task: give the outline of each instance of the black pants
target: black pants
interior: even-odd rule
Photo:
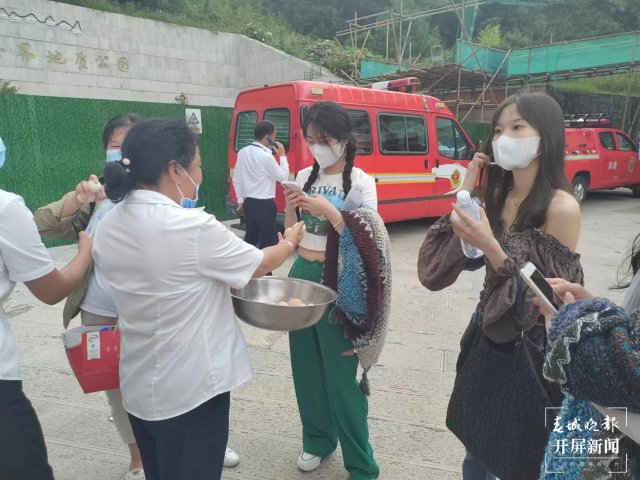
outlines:
[[[229,413],[230,393],[226,392],[215,397],[192,410],[177,417],[158,421],[146,421],[129,414],[132,428],[140,451],[147,480],[217,480],[221,478],[229,428]]]
[[[276,222],[277,209],[273,199],[260,199],[246,198],[243,205],[244,213],[246,220],[246,231],[244,240],[248,243],[260,249],[278,244],[277,243],[277,220]]]
[[[54,480],[53,472],[48,463],[46,447],[41,427],[33,407],[22,391],[22,381],[0,380],[0,479],[25,480]]]

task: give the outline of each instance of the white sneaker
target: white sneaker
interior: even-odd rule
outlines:
[[[226,447],[226,450],[224,460],[224,464],[223,462],[224,467],[234,467],[238,465],[240,461],[240,457],[239,456],[234,450],[229,447]]]
[[[298,468],[302,471],[306,472],[310,472],[316,469],[321,464],[322,457],[309,454],[305,452],[302,452],[299,457],[297,463]]]
[[[128,471],[124,478],[124,480],[146,480],[145,477],[144,470],[142,469],[133,469],[135,470]]]

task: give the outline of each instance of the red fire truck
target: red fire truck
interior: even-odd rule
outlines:
[[[634,196],[640,197],[640,171],[638,146],[623,131],[613,128],[610,116],[605,114],[588,114],[586,115],[570,115],[565,118],[566,136],[565,165],[567,177],[572,183],[575,194],[579,201],[583,201],[589,191],[626,187],[631,189]]]
[[[468,163],[474,153],[473,143],[450,110],[440,99],[415,93],[420,83],[414,77],[375,84],[368,87],[358,87],[308,81],[294,81],[245,90],[236,99],[229,141],[228,165],[230,178],[234,168],[239,150],[252,142],[254,125],[260,120],[271,120],[277,127],[277,138],[285,147],[290,164],[291,178],[300,170],[312,164],[313,160],[302,134],[302,124],[305,114],[313,103],[319,101],[334,101],[345,107],[350,115],[357,140],[356,165],[375,178],[377,185],[379,211],[384,220],[389,222],[426,217],[436,217],[450,212],[456,190],[463,181]],[[276,201],[279,212],[285,211],[282,189],[277,188]],[[229,208],[233,208],[236,200],[233,184],[229,181]]]

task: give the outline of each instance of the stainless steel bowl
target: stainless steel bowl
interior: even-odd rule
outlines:
[[[269,330],[290,331],[306,328],[315,324],[320,320],[331,303],[335,301],[337,296],[336,292],[325,286],[314,282],[284,277],[264,277],[257,279],[252,279],[243,289],[231,289],[231,294],[236,315],[245,322],[256,327]],[[278,302],[286,302],[295,298],[300,299],[306,306],[290,306],[278,305]]]

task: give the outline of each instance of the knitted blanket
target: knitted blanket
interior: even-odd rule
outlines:
[[[383,221],[376,211],[366,206],[355,210],[341,212],[346,226],[340,236],[333,230],[328,234],[323,283],[338,292],[336,304],[329,318],[329,322],[343,325],[346,337],[350,339],[364,371],[360,385],[365,394],[369,394],[367,374],[370,369],[378,360],[384,345],[390,319],[392,278],[390,241]]]
[[[549,333],[549,345],[543,370],[544,376],[549,380],[559,383],[567,395],[558,414],[564,423],[563,431],[555,430],[550,435],[541,472],[541,478],[552,480],[568,480],[635,479],[640,478],[640,446],[618,431],[614,433],[603,428],[604,416],[593,407],[592,402],[608,407],[624,407],[633,412],[640,412],[640,311],[627,316],[621,308],[604,299],[596,299],[567,305],[561,308],[555,317]],[[606,455],[613,458],[603,458],[602,452],[588,450],[580,455],[569,455],[569,460],[558,455],[557,449],[564,441],[570,448],[585,439],[587,446],[613,440],[619,443],[618,455]],[[567,423],[575,419],[582,420],[582,429],[566,429]],[[586,430],[583,425],[591,419],[597,430]],[[625,414],[621,411],[617,421],[624,422]]]

